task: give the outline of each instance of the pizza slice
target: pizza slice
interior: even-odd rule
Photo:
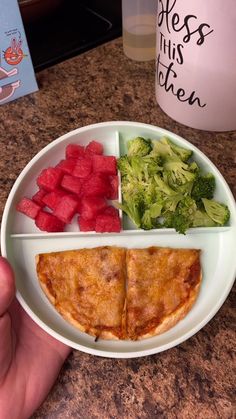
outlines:
[[[151,247],[144,249],[131,249],[127,250],[126,262],[127,264],[127,320],[127,337],[132,340],[136,340],[154,336],[164,332],[172,327],[187,314],[193,305],[197,297],[201,281],[200,251],[193,249],[176,249]]]
[[[50,301],[58,312],[69,322],[80,330],[96,337],[107,339],[121,339],[125,338],[125,318],[126,254],[126,250],[122,248],[105,246],[96,248],[64,251],[44,254],[40,254],[36,256],[36,267],[40,285]]]

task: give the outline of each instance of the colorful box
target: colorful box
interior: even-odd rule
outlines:
[[[29,49],[17,0],[1,0],[0,27],[0,105],[16,99],[27,94],[37,91],[38,89]]]

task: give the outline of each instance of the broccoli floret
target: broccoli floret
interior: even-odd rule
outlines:
[[[141,228],[141,222],[144,210],[143,205],[143,203],[141,198],[138,193],[137,195],[133,195],[125,200],[122,204],[118,204],[118,207],[123,210],[138,228]]]
[[[117,160],[117,165],[119,170],[120,170],[122,176],[123,176],[127,175],[132,174],[132,168],[130,164],[130,162],[127,155],[125,155],[121,157]]]
[[[229,221],[230,216],[230,212],[228,207],[224,204],[219,203],[213,200],[210,200],[206,198],[202,198],[202,201],[206,212],[211,219],[216,223],[223,226],[224,225]]]
[[[188,230],[191,226],[192,227],[195,214],[195,213],[197,209],[196,204],[194,200],[187,196],[180,201],[174,213],[168,212],[164,217],[164,224],[166,227],[170,227],[175,228],[176,231],[180,233],[185,234],[187,229]]]
[[[172,195],[167,196],[164,200],[164,205],[163,205],[165,213],[166,212],[173,212],[175,211],[178,204],[183,198],[183,195],[180,193],[176,193],[178,194]]]
[[[182,185],[186,183],[187,182],[191,182],[195,180],[196,174],[188,170],[189,169],[187,164],[183,162],[178,158],[174,157],[170,157],[164,162],[163,167],[165,172],[168,180],[168,182],[173,188],[173,185]]]
[[[193,152],[190,150],[184,148],[173,143],[172,141],[165,137],[164,137],[159,141],[163,144],[168,145],[171,149],[183,162],[187,162],[190,157],[192,156]]]
[[[208,215],[204,210],[196,210],[193,221],[192,227],[213,227],[217,226],[217,222],[216,224]]]
[[[158,217],[161,215],[162,205],[161,205],[157,203],[153,203],[144,213],[141,221],[141,225],[143,229],[148,230],[156,228],[158,228],[160,224],[158,221]]]
[[[154,178],[155,184],[156,182],[156,187],[157,191],[159,191],[163,196],[176,195],[176,191],[173,190],[159,175],[155,175]]]
[[[127,144],[128,152],[128,156],[145,156],[151,152],[152,148],[152,144],[151,140],[142,138],[143,137],[138,137],[128,141]]]
[[[209,173],[205,175],[199,175],[196,179],[193,186],[191,194],[192,198],[196,200],[197,204],[203,198],[212,199],[214,194],[215,186],[215,178],[213,174]]]
[[[173,151],[168,143],[163,142],[163,138],[159,140],[153,140],[152,143],[152,150],[149,155],[153,157],[156,156],[165,158],[169,156],[175,156],[174,152]]]

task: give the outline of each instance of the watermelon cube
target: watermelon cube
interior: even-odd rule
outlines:
[[[113,156],[93,155],[92,160],[93,158],[93,171],[109,175],[116,175],[117,171],[117,167],[116,158]]]
[[[69,191],[78,195],[80,194],[81,188],[81,180],[78,178],[74,176],[70,175],[64,175],[61,182],[61,187]]]
[[[114,200],[118,199],[118,183],[119,185],[118,176],[116,175],[112,175],[114,176],[109,176],[109,180],[110,184],[109,192],[107,196],[107,199]]]
[[[117,217],[118,216],[119,218],[119,214],[118,210],[115,207],[111,206],[107,206],[109,207],[106,207],[102,213],[102,214],[106,214],[111,215],[115,217]]]
[[[72,174],[77,177],[81,178],[85,178],[89,176],[92,170],[92,161],[90,157],[85,157],[83,158],[79,158],[73,170]]]
[[[37,203],[26,197],[23,197],[17,205],[16,207],[17,211],[18,211],[33,219],[35,219],[38,213],[41,209],[41,206],[37,204]]]
[[[46,190],[47,191],[51,191],[55,189],[59,186],[62,176],[62,172],[59,168],[50,167],[46,169],[43,169],[37,179],[37,185],[41,188]]]
[[[44,191],[46,190],[40,189],[32,196],[32,200],[36,203],[42,207],[43,205],[44,207],[44,201],[43,203],[42,199],[45,195],[48,192]]]
[[[73,217],[78,210],[78,200],[72,196],[70,195],[65,195],[61,201],[60,199],[60,201],[53,212],[54,215],[59,219],[65,223],[70,223]]]
[[[85,147],[77,144],[68,144],[66,147],[66,153],[65,151],[66,157],[66,159],[75,158],[83,157],[85,152]]]
[[[52,214],[41,210],[38,214],[35,220],[35,223],[38,228],[42,231],[51,232],[59,232],[64,231],[65,225],[64,223]]]
[[[67,194],[65,191],[60,190],[56,190],[51,192],[46,193],[42,200],[44,204],[45,205],[52,210],[56,210],[55,209],[64,196]]]
[[[109,232],[120,232],[121,230],[121,224],[120,219],[118,216],[114,216],[109,214],[106,214],[102,213],[104,214],[99,214],[96,218],[95,227],[95,231],[100,233]]]
[[[106,198],[98,197],[87,196],[82,198],[80,208],[80,213],[83,219],[88,220],[96,219],[94,218],[107,207],[107,203],[105,199]]]
[[[97,155],[102,155],[103,153],[103,146],[102,144],[98,142],[93,140],[85,147],[85,154],[90,155],[96,154]]]
[[[76,163],[77,159],[73,158],[70,158],[62,160],[57,164],[56,168],[59,168],[63,172],[68,174],[72,174],[74,168]]]
[[[92,173],[91,176],[84,180],[82,187],[81,195],[84,196],[103,196],[103,197],[107,196],[110,192],[110,185],[108,179],[103,175],[99,173]]]
[[[78,216],[78,224],[81,232],[82,231],[84,232],[89,231],[94,231],[95,229],[95,219],[87,220],[80,216],[79,218]]]

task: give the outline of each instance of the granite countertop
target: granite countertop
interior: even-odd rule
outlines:
[[[234,312],[235,286],[226,301],[213,319],[199,332],[189,340],[170,350],[148,357],[126,360],[99,358],[74,350],[65,363],[55,385],[43,404],[34,415],[33,419],[44,418],[87,418],[91,419],[126,418],[132,419],[141,418],[184,418],[233,418],[235,413],[235,377],[233,373],[235,365],[235,316]],[[226,133],[212,133],[191,129],[175,122],[162,112],[156,103],[154,88],[154,62],[140,63],[129,60],[123,54],[121,38],[84,54],[36,74],[40,91],[0,107],[0,145],[1,149],[0,170],[0,210],[2,214],[7,197],[14,182],[20,172],[33,156],[43,147],[61,135],[76,128],[96,122],[115,120],[127,120],[144,122],[159,126],[179,134],[198,147],[209,157],[222,173],[236,197],[236,132]]]

